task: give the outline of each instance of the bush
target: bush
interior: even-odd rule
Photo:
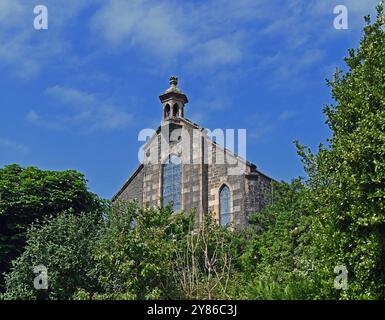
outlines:
[[[46,219],[43,225],[32,225],[27,234],[27,239],[24,251],[20,257],[13,261],[11,271],[5,276],[6,291],[2,298],[7,300],[20,299],[61,299],[70,299],[79,287],[84,288],[90,292],[97,290],[98,286],[97,280],[93,274],[94,262],[92,255],[92,248],[97,237],[101,222],[101,214],[97,212],[77,215],[65,213],[50,219]],[[33,281],[36,276],[33,272],[33,268],[40,265],[46,266],[48,273],[48,290],[35,290]]]

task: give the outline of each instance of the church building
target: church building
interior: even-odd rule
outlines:
[[[177,87],[178,81],[177,77],[170,77],[170,87],[160,97],[162,116],[161,124],[142,148],[143,159],[140,164],[113,198],[114,202],[121,200],[137,200],[141,206],[159,206],[171,203],[175,211],[194,209],[200,222],[205,214],[213,213],[219,223],[225,226],[230,224],[236,227],[242,227],[248,225],[248,216],[259,211],[268,204],[272,190],[272,179],[258,170],[256,166],[227,148],[217,140],[222,140],[220,134],[216,136],[185,117],[185,108],[189,98]]]

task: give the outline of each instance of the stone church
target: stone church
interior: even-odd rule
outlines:
[[[252,213],[258,212],[268,203],[272,189],[272,179],[258,170],[256,166],[221,145],[208,131],[185,117],[185,107],[188,102],[187,96],[177,87],[178,81],[177,77],[170,77],[170,87],[159,97],[162,109],[162,119],[161,124],[144,145],[142,149],[142,159],[141,163],[113,198],[114,202],[121,200],[137,200],[141,206],[159,206],[171,203],[175,211],[195,209],[197,220],[201,221],[204,215],[210,212],[214,214],[218,222],[223,225],[231,224],[237,227],[248,225],[248,216]]]

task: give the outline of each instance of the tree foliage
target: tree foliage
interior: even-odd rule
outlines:
[[[183,214],[174,215],[170,206],[161,208],[140,208],[135,202],[121,202],[114,205],[107,215],[107,221],[100,231],[100,236],[93,251],[93,256],[95,260],[95,271],[102,289],[93,299],[120,299],[129,297],[139,299],[172,298],[176,289],[172,273],[173,255],[176,242],[185,235],[188,217]]]
[[[333,132],[327,147],[321,146],[316,156],[302,148],[300,152],[305,162],[310,179],[309,186],[312,194],[311,203],[315,210],[314,228],[315,246],[320,255],[318,270],[326,283],[333,273],[333,268],[337,265],[345,265],[349,272],[349,289],[342,292],[341,298],[383,298],[385,294],[384,288],[385,276],[385,139],[385,18],[382,4],[379,4],[377,20],[373,24],[368,16],[365,20],[367,24],[358,50],[349,49],[349,56],[345,59],[348,70],[344,72],[337,70],[332,81],[328,81],[335,103],[325,107],[324,111],[327,117],[327,123]]]
[[[273,184],[272,204],[261,212],[256,214],[251,217],[252,226],[250,230],[245,230],[242,235],[243,239],[247,239],[246,244],[239,257],[240,265],[238,273],[238,284],[234,289],[232,295],[238,298],[247,299],[311,299],[316,285],[313,275],[313,261],[308,253],[312,240],[310,231],[312,216],[308,206],[308,199],[309,193],[302,179],[295,179],[290,184],[282,182]]]
[[[235,272],[235,268],[237,256],[237,248],[240,243],[237,243],[235,233],[228,228],[224,228],[219,225],[212,214],[207,214],[200,224],[190,224],[189,232],[176,243],[173,267],[173,274],[177,284],[181,289],[184,298],[191,299],[228,299],[230,290],[231,277]]]
[[[385,21],[383,5],[379,3],[377,18],[374,23],[366,16],[367,24],[358,50],[349,50],[349,56],[345,59],[348,71],[337,70],[333,80],[328,81],[335,104],[326,106],[324,110],[332,135],[326,147],[322,144],[316,154],[297,143],[298,151],[307,173],[307,181],[295,180],[290,184],[279,184],[274,187],[273,205],[254,217],[253,221],[258,227],[242,257],[241,285],[236,295],[244,298],[263,299],[381,299],[385,297],[385,167]],[[336,266],[344,266],[348,271],[348,289],[339,291],[333,286],[336,275],[334,271]]]
[[[84,288],[91,292],[98,290],[98,282],[93,272],[95,263],[92,254],[92,249],[97,238],[102,220],[101,212],[77,214],[63,213],[56,217],[45,220],[43,225],[32,224],[27,234],[27,239],[24,252],[12,264],[12,269],[6,276],[6,292],[2,297],[7,300],[18,299],[28,300],[43,299],[70,299],[79,287]],[[37,275],[33,273],[34,267],[42,265],[47,268],[48,282],[48,290],[37,290],[34,286],[34,280]]]
[[[231,266],[231,232],[218,225],[209,213],[206,217],[203,224],[199,225],[194,221],[195,213],[173,213],[171,206],[155,208],[141,208],[134,202],[120,202],[113,207],[108,216],[106,225],[102,227],[99,238],[93,251],[93,257],[95,261],[95,273],[102,289],[96,293],[92,294],[80,287],[74,299],[186,299],[199,298],[212,299],[226,296],[226,287],[229,281]]]
[[[32,222],[40,221],[49,216],[55,216],[67,210],[71,210],[76,213],[89,212],[101,207],[103,204],[96,195],[88,191],[86,181],[83,175],[75,171],[71,170],[61,172],[55,171],[46,171],[33,167],[23,168],[17,165],[9,165],[0,170],[0,292],[2,287],[2,274],[8,271],[10,266],[11,261],[19,256],[23,249],[25,242],[26,231]]]

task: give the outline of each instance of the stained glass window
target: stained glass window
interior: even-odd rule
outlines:
[[[163,192],[163,204],[166,205],[172,202],[174,211],[180,210],[181,206],[181,168],[182,170],[181,159],[175,155],[171,155],[168,159],[163,166],[163,174],[162,178]]]
[[[231,221],[230,199],[230,189],[226,186],[225,186],[221,189],[220,194],[220,222],[222,226],[227,226]]]

